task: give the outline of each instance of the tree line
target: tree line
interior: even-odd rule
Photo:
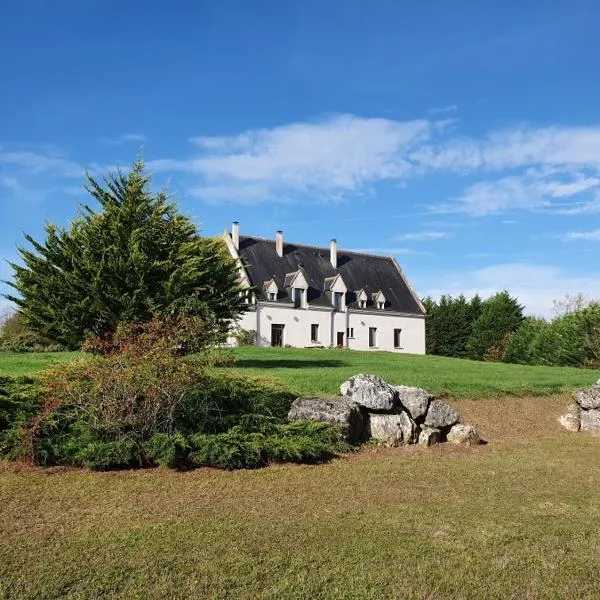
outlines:
[[[600,302],[584,299],[580,294],[555,303],[556,316],[549,320],[536,317],[526,317],[523,312],[524,307],[506,291],[502,291],[485,300],[476,294],[471,300],[462,295],[454,297],[445,295],[438,300],[428,297],[422,301],[427,311],[426,350],[428,354],[462,358],[524,364],[587,367],[597,367],[600,363]]]

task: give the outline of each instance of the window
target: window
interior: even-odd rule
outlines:
[[[343,292],[334,292],[333,300],[334,310],[338,311],[342,311],[343,309]]]
[[[271,324],[271,346],[276,347],[280,347],[284,345],[284,324]]]
[[[373,348],[377,346],[377,328],[371,327],[369,329],[369,347]]]
[[[359,308],[366,308],[366,300],[360,300],[359,303]]]
[[[401,329],[394,329],[394,348],[401,348]]]
[[[311,324],[311,342],[318,342],[319,340],[319,325],[317,324]]]
[[[354,338],[354,329],[350,327],[351,328],[347,328],[347,338],[352,339]]]
[[[269,292],[268,297],[269,300],[272,301],[276,301],[277,299],[277,292]]]
[[[385,307],[385,302],[380,301],[379,303],[378,301],[378,309],[383,310]]]
[[[306,290],[302,288],[292,288],[292,297],[294,304],[295,308],[301,308],[305,307],[305,296]]]

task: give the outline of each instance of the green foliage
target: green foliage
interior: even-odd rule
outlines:
[[[140,462],[138,447],[135,441],[127,439],[122,439],[118,440],[93,442],[84,447],[77,455],[77,462],[83,466],[95,470],[110,470],[135,466],[139,466]]]
[[[474,321],[479,317],[481,310],[481,299],[476,295],[470,302],[462,295],[455,297],[445,295],[440,298],[439,302],[427,297],[423,302],[427,312],[426,335],[426,353],[431,354],[461,358],[467,356],[467,344],[471,334]]]
[[[516,299],[511,297],[508,292],[504,291],[496,294],[484,302],[480,315],[473,324],[472,332],[467,344],[467,350],[470,358],[478,360],[483,359],[486,352],[494,347],[498,347],[507,336],[517,330],[523,320],[523,308]]]
[[[550,326],[548,322],[543,319],[532,317],[526,317],[518,329],[510,335],[506,348],[504,358],[504,362],[526,364],[543,364],[540,349],[540,343]]]
[[[329,460],[338,452],[347,451],[348,447],[342,441],[338,430],[322,423],[310,422],[297,422],[290,424],[270,425],[262,431],[245,431],[240,427],[236,427],[225,433],[208,435],[200,434],[192,437],[192,444],[195,449],[190,456],[192,462],[199,466],[210,466],[223,469],[256,468],[277,462],[296,462],[311,463]]]
[[[240,329],[235,332],[235,339],[238,346],[251,346],[255,344],[256,340],[256,330],[248,330]]]
[[[36,380],[29,377],[12,378],[0,376],[0,456],[4,448],[11,445],[15,430],[33,416],[38,410],[40,406],[40,387]]]
[[[195,225],[178,211],[164,190],[154,194],[150,188],[150,178],[145,174],[143,162],[137,160],[127,174],[111,174],[100,183],[88,174],[86,190],[100,206],[99,212],[85,205],[68,229],[64,229],[48,223],[45,228],[46,238],[42,243],[25,236],[32,248],[18,248],[23,265],[12,263],[15,279],[11,284],[18,294],[6,296],[18,305],[26,326],[47,338],[71,348],[78,348],[87,337],[114,332],[120,323],[150,321],[153,317],[177,314],[199,315],[224,331],[228,321],[244,311],[244,300],[237,282],[237,268],[220,239],[199,238]]]
[[[262,377],[253,377],[229,371],[209,370],[203,373],[199,382],[189,394],[175,415],[174,426],[178,430],[190,433],[200,431],[207,433],[221,433],[254,417],[268,417],[280,422],[285,420],[291,404],[296,396],[279,382]]]
[[[190,449],[190,445],[188,440],[182,433],[176,432],[172,434],[160,433],[154,434],[144,445],[144,449],[148,458],[152,463],[157,464],[162,467],[179,468],[185,466],[188,461],[188,456]]]
[[[0,351],[23,352],[51,352],[65,350],[61,345],[56,344],[25,326],[22,315],[18,312],[14,312],[0,319]]]

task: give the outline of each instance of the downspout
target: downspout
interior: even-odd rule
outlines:
[[[260,305],[258,300],[257,298],[256,309],[256,345],[259,346],[261,345],[260,328],[260,319],[259,315],[260,311]]]
[[[336,347],[334,343],[334,333],[335,327],[334,320],[335,312],[335,308],[332,308],[331,312],[330,331],[330,347],[332,348]]]

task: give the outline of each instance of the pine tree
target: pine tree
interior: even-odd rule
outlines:
[[[72,348],[78,348],[86,337],[114,331],[119,323],[145,321],[162,315],[189,314],[202,316],[224,329],[228,321],[243,312],[244,305],[237,282],[237,268],[220,240],[200,237],[192,221],[180,213],[164,191],[153,193],[142,161],[137,160],[128,173],[111,174],[101,182],[88,175],[85,189],[100,206],[98,212],[84,205],[69,228],[60,228],[53,224],[45,225],[45,242],[38,242],[29,235],[24,236],[33,248],[18,248],[23,265],[11,263],[15,280],[9,283],[19,294],[5,296],[18,305],[26,325],[46,337]]]
[[[496,294],[484,302],[480,315],[473,325],[472,333],[467,345],[469,357],[478,360],[482,359],[487,351],[498,346],[511,333],[517,330],[523,320],[523,308],[516,299],[511,297],[506,290]]]

